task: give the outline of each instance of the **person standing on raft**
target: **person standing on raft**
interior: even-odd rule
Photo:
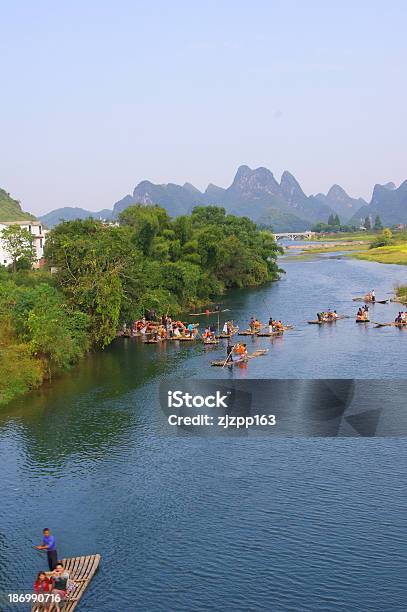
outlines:
[[[44,528],[43,535],[42,544],[34,547],[38,550],[46,550],[47,554],[49,569],[51,572],[55,569],[58,560],[55,537],[51,534],[49,528]]]

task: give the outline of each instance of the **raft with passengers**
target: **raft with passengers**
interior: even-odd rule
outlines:
[[[369,315],[369,308],[366,304],[365,306],[359,308],[356,314],[356,317],[355,322],[358,323],[368,323],[370,322]]]
[[[275,320],[270,316],[269,320],[267,325],[261,323],[256,317],[252,317],[249,323],[249,327],[245,330],[238,333],[239,336],[247,336],[270,337],[283,334],[286,331],[293,328],[295,326],[287,324],[285,326],[281,320]]]
[[[399,312],[394,321],[392,322],[387,322],[383,323],[379,322],[374,322],[374,324],[376,328],[383,327],[394,327],[403,328],[407,326],[407,311],[399,311]]]
[[[268,353],[268,349],[259,349],[250,354],[249,354],[247,349],[247,345],[239,342],[232,346],[230,344],[227,348],[227,352],[226,359],[222,360],[216,360],[211,362],[211,366],[218,367],[232,367],[241,364],[247,363],[251,359],[258,357],[263,356]]]
[[[317,319],[308,321],[308,324],[315,324],[319,325],[333,323],[338,322],[336,321],[349,318],[349,315],[338,315],[336,310],[331,310],[330,307],[327,311],[317,312]]]
[[[385,304],[389,303],[390,299],[377,299],[374,290],[372,290],[366,294],[362,297],[356,297],[352,298],[354,302],[355,301],[362,301],[366,303],[376,304]]]

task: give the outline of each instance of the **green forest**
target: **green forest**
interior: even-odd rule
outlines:
[[[19,202],[11,197],[5,190],[0,188],[0,222],[5,221],[20,221],[26,220],[35,219],[34,215],[27,213],[22,210]]]
[[[64,222],[49,232],[46,244],[47,270],[35,271],[19,269],[15,272],[0,267],[0,405],[8,402],[15,396],[37,386],[74,364],[91,349],[103,349],[116,337],[119,327],[141,317],[151,308],[160,313],[175,315],[186,309],[206,304],[230,288],[257,286],[279,278],[277,258],[281,250],[270,231],[258,229],[248,218],[227,215],[224,209],[213,206],[196,207],[190,215],[171,219],[165,210],[158,206],[135,205],[122,211],[116,225],[107,225],[93,219]]]

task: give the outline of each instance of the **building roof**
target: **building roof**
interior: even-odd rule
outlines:
[[[0,221],[0,225],[20,225],[18,226],[25,225],[29,225],[40,226],[45,227],[43,223],[41,221],[33,220],[17,220],[13,221]]]

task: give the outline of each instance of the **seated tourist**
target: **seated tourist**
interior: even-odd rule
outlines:
[[[69,572],[64,569],[63,565],[59,562],[56,566],[54,570],[51,575],[52,593],[54,595],[58,595],[61,599],[62,606],[65,600],[66,600],[68,589],[70,586],[70,579]],[[54,605],[58,611],[62,607],[56,602],[54,600]]]

